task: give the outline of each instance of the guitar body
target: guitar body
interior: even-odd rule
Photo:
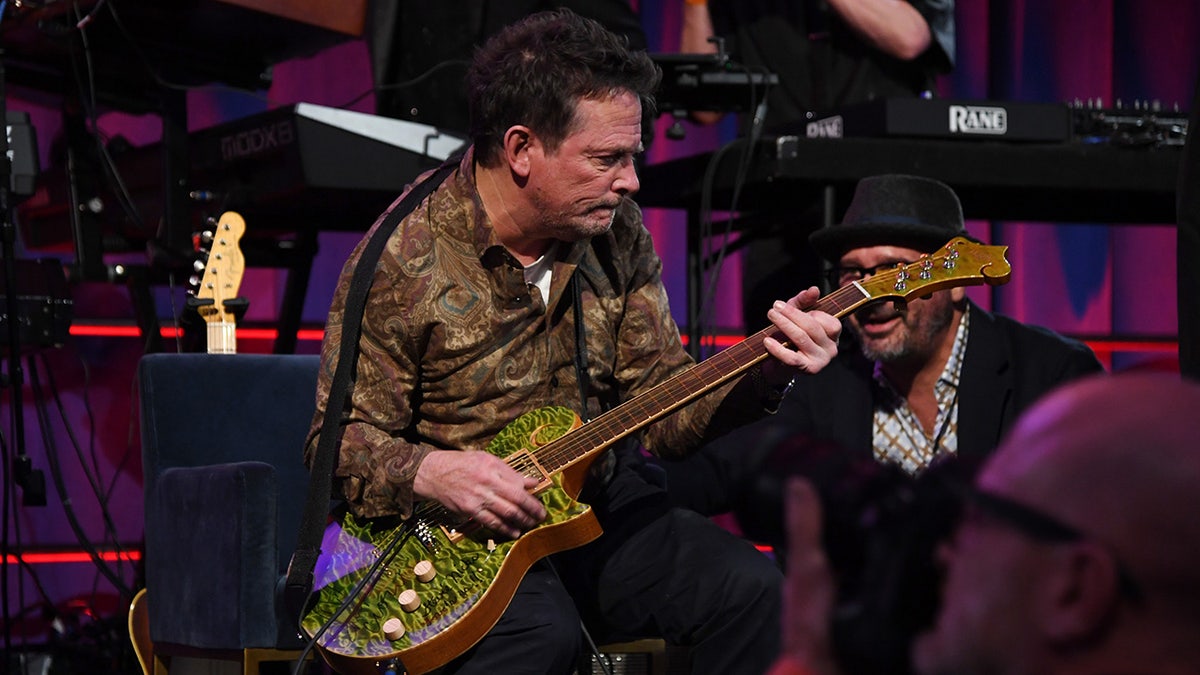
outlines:
[[[386,671],[422,673],[441,666],[465,652],[489,631],[507,607],[525,573],[539,558],[588,543],[602,533],[591,509],[577,501],[592,463],[610,445],[745,373],[769,356],[763,342],[768,336],[785,343],[787,339],[771,326],[619,404],[584,425],[570,409],[549,406],[525,414],[503,429],[487,448],[517,470],[540,481],[534,492],[548,510],[547,520],[515,540],[497,540],[494,534],[434,503],[419,504],[409,520],[381,519],[366,522],[341,513],[327,529],[315,570],[314,601],[301,623],[327,661],[341,675],[378,674]],[[820,299],[814,308],[840,317],[868,303],[889,298],[908,299],[958,285],[1006,283],[1012,273],[1002,247],[977,244],[957,237],[933,254],[841,287]]]
[[[136,657],[144,675],[154,675],[154,653],[153,644],[150,637],[149,618],[146,593],[146,589],[142,588],[135,595],[131,603],[127,619],[130,638]]]
[[[503,540],[472,522],[438,522],[437,516],[449,516],[445,510],[424,521],[415,516],[403,522],[393,518],[359,519],[348,513],[341,514],[328,526],[315,570],[314,601],[301,623],[304,630],[316,639],[326,661],[342,675],[381,673],[379,664],[397,658],[410,673],[422,673],[446,664],[481,639],[505,611],[526,571],[540,558],[585,544],[602,534],[591,508],[575,500],[583,480],[565,480],[564,473],[585,474],[590,462],[579,462],[558,475],[543,475],[545,484],[536,493],[548,511],[547,520],[515,540]],[[504,457],[520,471],[535,471],[529,451],[559,437],[579,425],[578,417],[569,408],[547,407],[527,413],[506,427],[489,445],[487,451]],[[418,579],[417,566],[424,561],[431,563],[434,576],[426,582]],[[410,610],[401,606],[401,594],[413,590],[420,604]],[[388,637],[384,624],[396,618],[403,627],[403,635]],[[369,575],[369,568],[382,556],[388,557],[375,575]],[[342,613],[337,608],[345,598],[355,598],[354,604]],[[354,589],[367,576],[373,576],[361,592]],[[321,633],[321,626],[332,619],[329,629]],[[393,542],[398,542],[391,554],[385,552]]]

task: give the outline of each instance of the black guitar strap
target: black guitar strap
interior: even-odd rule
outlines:
[[[461,161],[461,155],[456,154],[411,190],[389,214],[367,243],[355,268],[348,292],[343,316],[338,359],[328,397],[316,451],[310,473],[310,483],[296,548],[289,563],[283,590],[284,605],[294,619],[299,620],[314,582],[313,574],[329,512],[337,443],[340,436],[342,418],[346,410],[361,329],[361,321],[377,264],[389,238],[404,217],[440,185]]]
[[[575,358],[575,366],[581,401],[580,414],[584,422],[591,421],[587,406],[587,393],[590,388],[590,378],[587,368],[588,358],[586,344],[585,327],[582,306],[580,272],[577,268],[572,275],[571,284],[573,296],[574,330],[576,343]]]

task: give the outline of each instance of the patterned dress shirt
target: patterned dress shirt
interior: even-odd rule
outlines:
[[[927,433],[906,400],[891,384],[877,362],[873,378],[881,390],[876,399],[873,437],[874,455],[880,461],[895,464],[911,475],[916,475],[927,469],[938,454],[953,454],[957,452],[958,388],[969,328],[969,308],[964,313],[957,329],[951,353],[935,386],[935,395],[938,407],[933,434]]]
[[[467,152],[455,172],[402,221],[390,238],[375,272],[365,313],[351,399],[344,416],[334,486],[360,517],[412,513],[413,485],[419,463],[432,450],[481,450],[508,423],[529,410],[553,404],[581,410],[575,364],[574,310],[569,282],[573,273],[580,273],[589,379],[588,414],[597,415],[603,402],[620,402],[693,364],[681,341],[661,278],[661,262],[636,204],[626,197],[618,208],[611,231],[590,240],[556,246],[548,298],[525,280],[522,266],[502,247],[478,198],[474,181],[473,152]],[[730,429],[765,415],[762,389],[747,377],[723,386],[643,430],[640,440],[649,451],[662,456],[681,455]],[[317,406],[306,448],[306,460],[311,464],[337,359],[345,301],[353,271],[364,244],[386,213],[350,256],[339,279],[327,324],[317,395]]]

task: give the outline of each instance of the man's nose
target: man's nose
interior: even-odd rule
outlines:
[[[640,182],[638,178],[635,163],[631,157],[623,162],[613,183],[612,189],[622,195],[631,195],[637,192],[640,188]]]

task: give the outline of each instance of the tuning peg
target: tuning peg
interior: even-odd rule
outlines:
[[[194,293],[194,289],[199,287],[200,281],[200,277],[196,275],[190,275],[188,282],[191,287],[192,287],[189,291],[189,293]]]
[[[192,265],[195,272],[203,272],[205,269],[205,263],[200,260],[195,260]]]

